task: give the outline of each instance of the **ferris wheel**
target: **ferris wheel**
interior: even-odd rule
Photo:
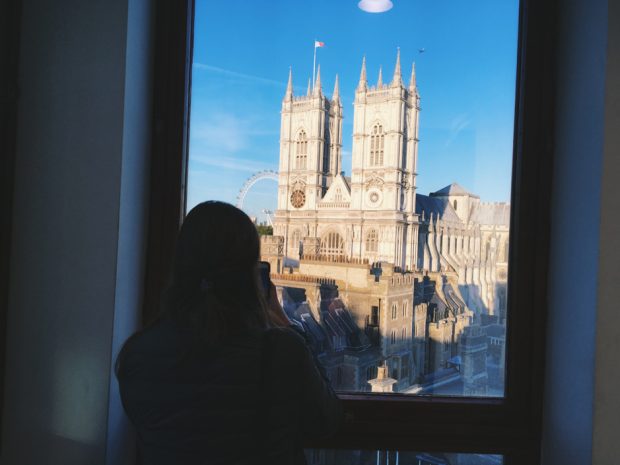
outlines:
[[[273,170],[265,170],[256,173],[246,180],[239,192],[237,196],[237,200],[236,205],[238,209],[243,209],[243,204],[246,196],[250,189],[258,182],[265,179],[269,180],[278,181],[278,172]]]

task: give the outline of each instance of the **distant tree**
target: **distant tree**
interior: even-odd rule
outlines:
[[[260,236],[267,235],[273,235],[273,227],[269,225],[264,224],[260,224],[256,226],[257,228],[258,233]]]

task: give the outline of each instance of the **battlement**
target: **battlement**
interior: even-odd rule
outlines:
[[[275,273],[271,273],[270,276],[272,280],[278,280],[289,281],[321,285],[326,285],[335,286],[336,282],[334,279],[314,276],[302,274],[291,274]]]
[[[389,285],[392,286],[400,286],[402,285],[413,286],[415,280],[415,276],[412,272],[408,274],[390,276]]]
[[[339,264],[364,265],[368,265],[370,264],[368,259],[352,258],[344,256],[333,256],[311,255],[304,255],[301,260],[303,262],[323,262]]]

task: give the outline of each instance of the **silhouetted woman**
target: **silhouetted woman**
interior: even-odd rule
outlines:
[[[206,202],[197,206],[187,215],[179,235],[170,286],[165,294],[162,316],[153,324],[132,336],[125,344],[117,361],[117,374],[124,408],[137,430],[140,461],[142,465],[245,464],[306,464],[302,447],[303,438],[330,435],[339,425],[342,414],[340,404],[322,370],[316,363],[302,336],[288,327],[290,323],[277,301],[275,288],[271,288],[269,301],[265,300],[258,276],[259,238],[254,224],[241,210],[222,202]]]

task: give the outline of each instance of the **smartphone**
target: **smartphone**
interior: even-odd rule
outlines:
[[[262,287],[265,297],[268,299],[271,287],[270,272],[270,263],[265,261],[259,261],[259,270]]]

